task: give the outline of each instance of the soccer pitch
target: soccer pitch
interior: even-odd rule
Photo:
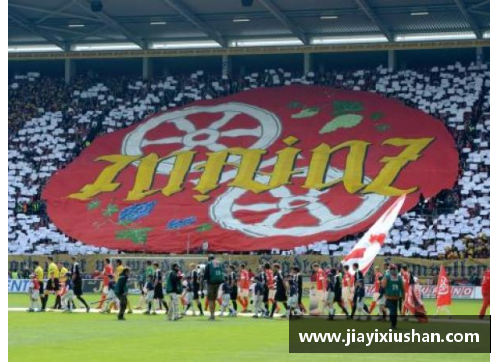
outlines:
[[[480,361],[489,361],[489,354],[343,354],[313,355],[288,353],[288,321],[284,319],[268,320],[243,317],[233,318],[225,317],[211,323],[207,322],[206,317],[196,317],[188,316],[177,322],[167,322],[163,314],[152,316],[134,314],[126,316],[127,322],[118,322],[115,315],[86,314],[82,313],[65,314],[53,312],[38,313],[9,312],[9,361],[29,362],[34,361],[41,362],[59,360],[75,362],[126,361],[164,361],[175,359],[186,361],[303,361],[326,359],[337,361],[374,361],[383,360],[412,362],[427,361],[451,362],[474,359]],[[455,301],[451,309],[454,315],[477,315],[481,301]],[[28,296],[20,294],[9,294],[9,307],[27,307]],[[428,300],[427,308],[430,315],[435,312],[434,301]],[[97,295],[85,294],[87,301],[98,301]],[[131,296],[131,301],[134,306],[138,297]],[[54,297],[50,296],[49,306],[53,304]]]

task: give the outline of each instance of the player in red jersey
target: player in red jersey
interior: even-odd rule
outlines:
[[[407,295],[410,285],[410,273],[408,272],[408,268],[405,264],[401,268],[401,273],[400,273],[403,280],[403,286],[405,295]],[[400,299],[399,303],[399,307],[401,315],[404,316],[407,314],[407,309],[404,305],[404,300]]]
[[[485,314],[490,305],[490,272],[489,268],[484,272],[483,276],[482,287],[483,303],[480,312],[479,317],[480,319],[484,319]]]
[[[273,271],[271,268],[270,263],[265,262],[264,267],[265,279],[268,292],[267,299],[267,301],[265,301],[265,307],[267,311],[270,303],[271,305],[274,303],[274,299],[276,292],[274,284],[274,278]]]
[[[313,269],[315,273],[316,281],[316,289],[318,296],[319,303],[318,306],[318,310],[322,312],[324,312],[323,311],[325,307],[326,289],[327,285],[326,274],[324,270],[316,263],[313,264]]]
[[[379,267],[375,265],[374,272],[374,287],[372,301],[369,309],[369,313],[371,314],[376,306],[378,300],[380,296],[380,281],[383,275],[382,274]]]
[[[40,286],[41,284],[37,278],[36,274],[34,273],[32,274],[31,275],[31,280],[29,285],[28,294],[30,298],[30,306],[28,310],[26,311],[31,312],[35,312],[36,310],[40,311],[41,307],[40,296]]]
[[[254,272],[253,273],[252,269],[248,268],[248,273],[250,282],[255,276],[256,276]]]
[[[343,269],[342,278],[342,295],[344,306],[350,305],[352,309],[353,305],[353,295],[354,279],[352,275],[350,274],[349,267],[348,265],[344,265]]]
[[[244,313],[248,311],[247,309],[249,301],[249,297],[250,279],[249,274],[244,264],[240,264],[239,285],[239,293],[238,300],[242,306],[243,308],[242,313]]]
[[[98,304],[97,309],[101,309],[105,300],[106,300],[109,286],[109,275],[113,275],[113,268],[112,266],[109,258],[106,258],[104,262],[104,267],[102,272],[100,276],[103,280],[103,285],[101,297]]]

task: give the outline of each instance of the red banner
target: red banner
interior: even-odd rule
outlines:
[[[78,158],[51,178],[43,194],[51,219],[65,233],[86,243],[122,250],[157,252],[186,252],[201,248],[205,240],[210,251],[239,251],[289,249],[321,240],[335,241],[344,236],[364,231],[402,194],[408,194],[402,211],[407,211],[418,203],[420,192],[427,198],[453,186],[457,175],[458,157],[453,139],[441,122],[422,112],[372,93],[338,90],[326,87],[290,86],[291,87],[257,89],[214,100],[197,102],[150,117],[135,125],[98,138]]]
[[[438,284],[436,289],[437,305],[439,307],[444,306],[451,305],[452,301],[451,296],[452,296],[450,283],[447,277],[445,269],[443,265],[441,265],[438,280]]]

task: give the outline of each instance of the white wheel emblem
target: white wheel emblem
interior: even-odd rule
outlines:
[[[129,155],[143,155],[143,147],[154,145],[180,144],[178,150],[185,151],[202,146],[214,152],[223,150],[228,147],[222,143],[224,138],[247,137],[254,137],[258,139],[248,148],[265,149],[273,144],[281,133],[281,123],[276,115],[266,110],[253,106],[241,103],[225,103],[214,106],[198,106],[186,108],[182,110],[166,113],[150,119],[133,130],[124,139],[122,145],[122,154]],[[151,140],[145,138],[147,132],[165,123],[170,123],[186,135],[179,137],[169,137]],[[259,124],[256,128],[236,128],[224,131],[219,130],[240,114],[244,114],[256,120]],[[205,128],[198,128],[187,116],[198,113],[223,113],[222,117]],[[163,174],[169,174],[173,167],[173,160],[168,160],[161,163],[157,168],[157,172]],[[230,156],[228,162],[238,162],[239,157]]]
[[[231,230],[237,230],[254,237],[289,236],[308,236],[324,232],[334,232],[350,228],[371,216],[380,209],[389,198],[381,195],[373,194],[360,196],[362,202],[354,211],[347,215],[335,215],[330,210],[320,199],[321,195],[329,192],[329,190],[321,191],[311,190],[305,195],[295,195],[284,185],[268,192],[278,200],[272,203],[259,203],[240,205],[237,200],[249,191],[238,188],[230,188],[216,199],[210,208],[210,217],[222,227]],[[282,228],[275,226],[282,218],[294,212],[307,212],[318,221],[316,226],[297,226]],[[245,223],[235,217],[234,213],[238,211],[267,212],[277,210],[269,214],[263,221],[254,223]],[[343,176],[343,171],[330,167],[327,173],[326,182]],[[268,183],[269,176],[258,174],[256,180],[263,183]],[[306,177],[308,167],[298,169],[302,172],[293,177]],[[368,183],[372,181],[366,176],[363,182]]]

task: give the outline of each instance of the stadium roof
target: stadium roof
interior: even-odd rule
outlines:
[[[137,1],[107,0],[9,0],[9,51],[22,51],[24,47],[33,51],[47,51],[63,49],[67,51],[90,50],[116,50],[185,48],[238,47],[261,45],[266,41],[271,45],[291,45],[357,42],[389,42],[420,40],[480,39],[489,37],[490,17],[489,0],[279,0],[143,0]],[[91,3],[102,3],[102,11],[91,11]],[[243,7],[244,2],[253,4]]]

